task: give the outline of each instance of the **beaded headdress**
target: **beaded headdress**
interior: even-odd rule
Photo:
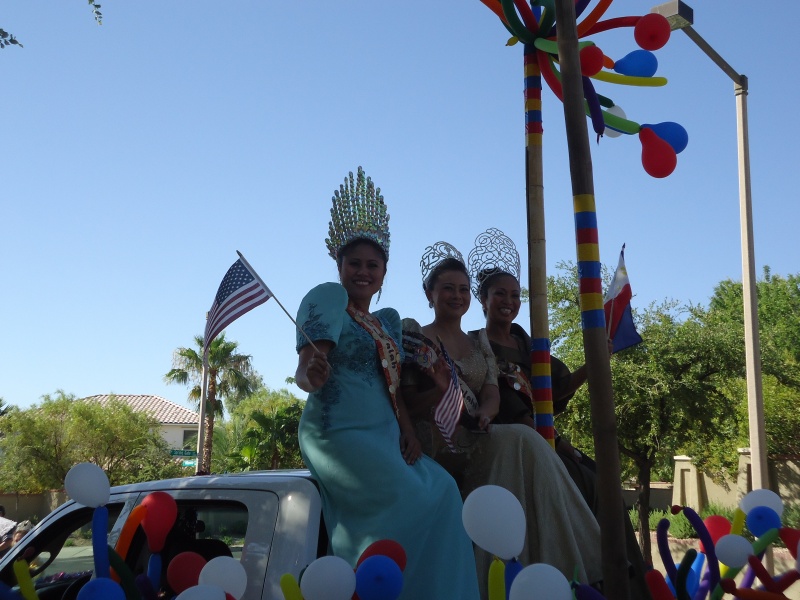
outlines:
[[[453,246],[447,242],[439,241],[432,245],[427,247],[421,259],[420,264],[423,282],[423,287],[427,287],[426,284],[433,270],[443,261],[447,259],[455,259],[467,268],[462,254]]]
[[[483,282],[491,275],[502,273],[512,275],[519,281],[520,275],[520,258],[513,241],[497,228],[490,228],[478,235],[475,240],[475,246],[468,255],[468,261],[472,292],[476,298],[480,298],[480,289]]]
[[[364,239],[376,243],[381,249],[388,261],[390,238],[388,226],[389,217],[380,188],[375,187],[370,177],[365,176],[363,169],[359,165],[356,180],[351,171],[338,190],[335,190],[332,200],[331,217],[328,236],[325,241],[331,257],[337,260],[339,251],[346,245],[358,239]]]

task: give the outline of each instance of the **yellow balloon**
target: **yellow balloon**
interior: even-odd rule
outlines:
[[[490,565],[488,577],[488,588],[489,600],[505,600],[506,596],[505,589],[505,565],[499,558],[495,557]]]
[[[734,534],[741,534],[745,523],[746,515],[741,509],[737,507],[735,511],[733,521],[732,520],[731,533]]]
[[[39,600],[38,596],[36,593],[33,582],[30,575],[29,566],[26,560],[22,559],[16,559],[13,564],[13,569],[20,589],[20,593],[25,600]]]
[[[659,87],[667,84],[667,79],[663,77],[647,77],[629,76],[605,71],[601,71],[596,74],[591,76],[591,78],[607,82],[625,85],[651,87]]]
[[[286,573],[280,577],[280,586],[284,596],[285,600],[303,600],[300,588],[298,583],[292,574]]]

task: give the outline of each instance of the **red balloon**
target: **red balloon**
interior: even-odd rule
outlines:
[[[779,536],[786,546],[793,558],[797,561],[798,555],[798,544],[800,544],[800,529],[796,529],[787,527],[782,527],[779,531]]]
[[[172,496],[165,492],[156,491],[149,494],[144,498],[141,504],[148,507],[141,524],[146,534],[149,548],[152,553],[160,552],[164,546],[167,535],[176,521],[177,515],[177,506]]]
[[[677,163],[677,154],[671,145],[660,137],[650,128],[642,127],[639,133],[639,137],[642,144],[642,163],[646,172],[653,177],[658,178],[662,178],[666,177],[672,173],[676,167]]]
[[[662,574],[658,571],[654,570],[650,570],[645,573],[645,579],[652,596],[653,600],[674,600],[674,597]]]
[[[668,42],[671,32],[671,28],[667,19],[662,15],[655,13],[650,13],[641,17],[635,26],[634,31],[634,38],[638,45],[643,49],[653,51],[661,48]]]
[[[198,585],[199,577],[200,572],[207,562],[205,558],[194,552],[187,551],[177,554],[170,562],[167,568],[167,580],[170,586],[177,595],[190,587]]]
[[[704,519],[703,522],[708,530],[711,538],[714,544],[722,537],[730,533],[732,525],[730,520],[723,516],[719,515],[711,515]],[[701,540],[699,544],[699,550],[704,553],[707,553]]]
[[[602,69],[604,61],[604,55],[602,50],[596,46],[587,46],[580,50],[579,56],[582,75],[590,77],[596,74]]]
[[[381,555],[389,557],[397,564],[401,571],[405,570],[406,562],[406,554],[402,546],[396,541],[388,539],[382,539],[370,544],[361,555],[357,562],[356,568],[366,559],[372,556]]]

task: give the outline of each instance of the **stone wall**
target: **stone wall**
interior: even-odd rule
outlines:
[[[736,480],[728,479],[722,482],[716,482],[695,467],[688,456],[674,456],[675,466],[672,503],[690,507],[698,511],[711,504],[728,507],[736,507],[743,496],[752,490],[751,464],[749,448],[739,449],[739,460]],[[775,456],[768,459],[768,473],[770,488],[781,496],[785,503],[800,504],[800,456]]]
[[[6,512],[6,518],[19,522],[28,519],[35,523],[39,521],[61,504],[67,500],[66,492],[63,490],[55,490],[44,493],[38,494],[12,494],[0,493],[0,505],[4,505]]]

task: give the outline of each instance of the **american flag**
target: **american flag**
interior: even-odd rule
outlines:
[[[450,368],[451,372],[451,378],[448,387],[435,409],[434,414],[434,421],[441,432],[446,442],[451,449],[454,449],[452,438],[461,414],[464,403],[463,394],[460,386],[455,364],[450,358],[440,340],[440,348],[442,353],[442,357]]]
[[[227,326],[238,318],[254,308],[264,303],[273,296],[272,292],[248,267],[240,258],[228,270],[219,287],[213,304],[208,314],[204,338],[204,354],[215,337],[224,330]]]

